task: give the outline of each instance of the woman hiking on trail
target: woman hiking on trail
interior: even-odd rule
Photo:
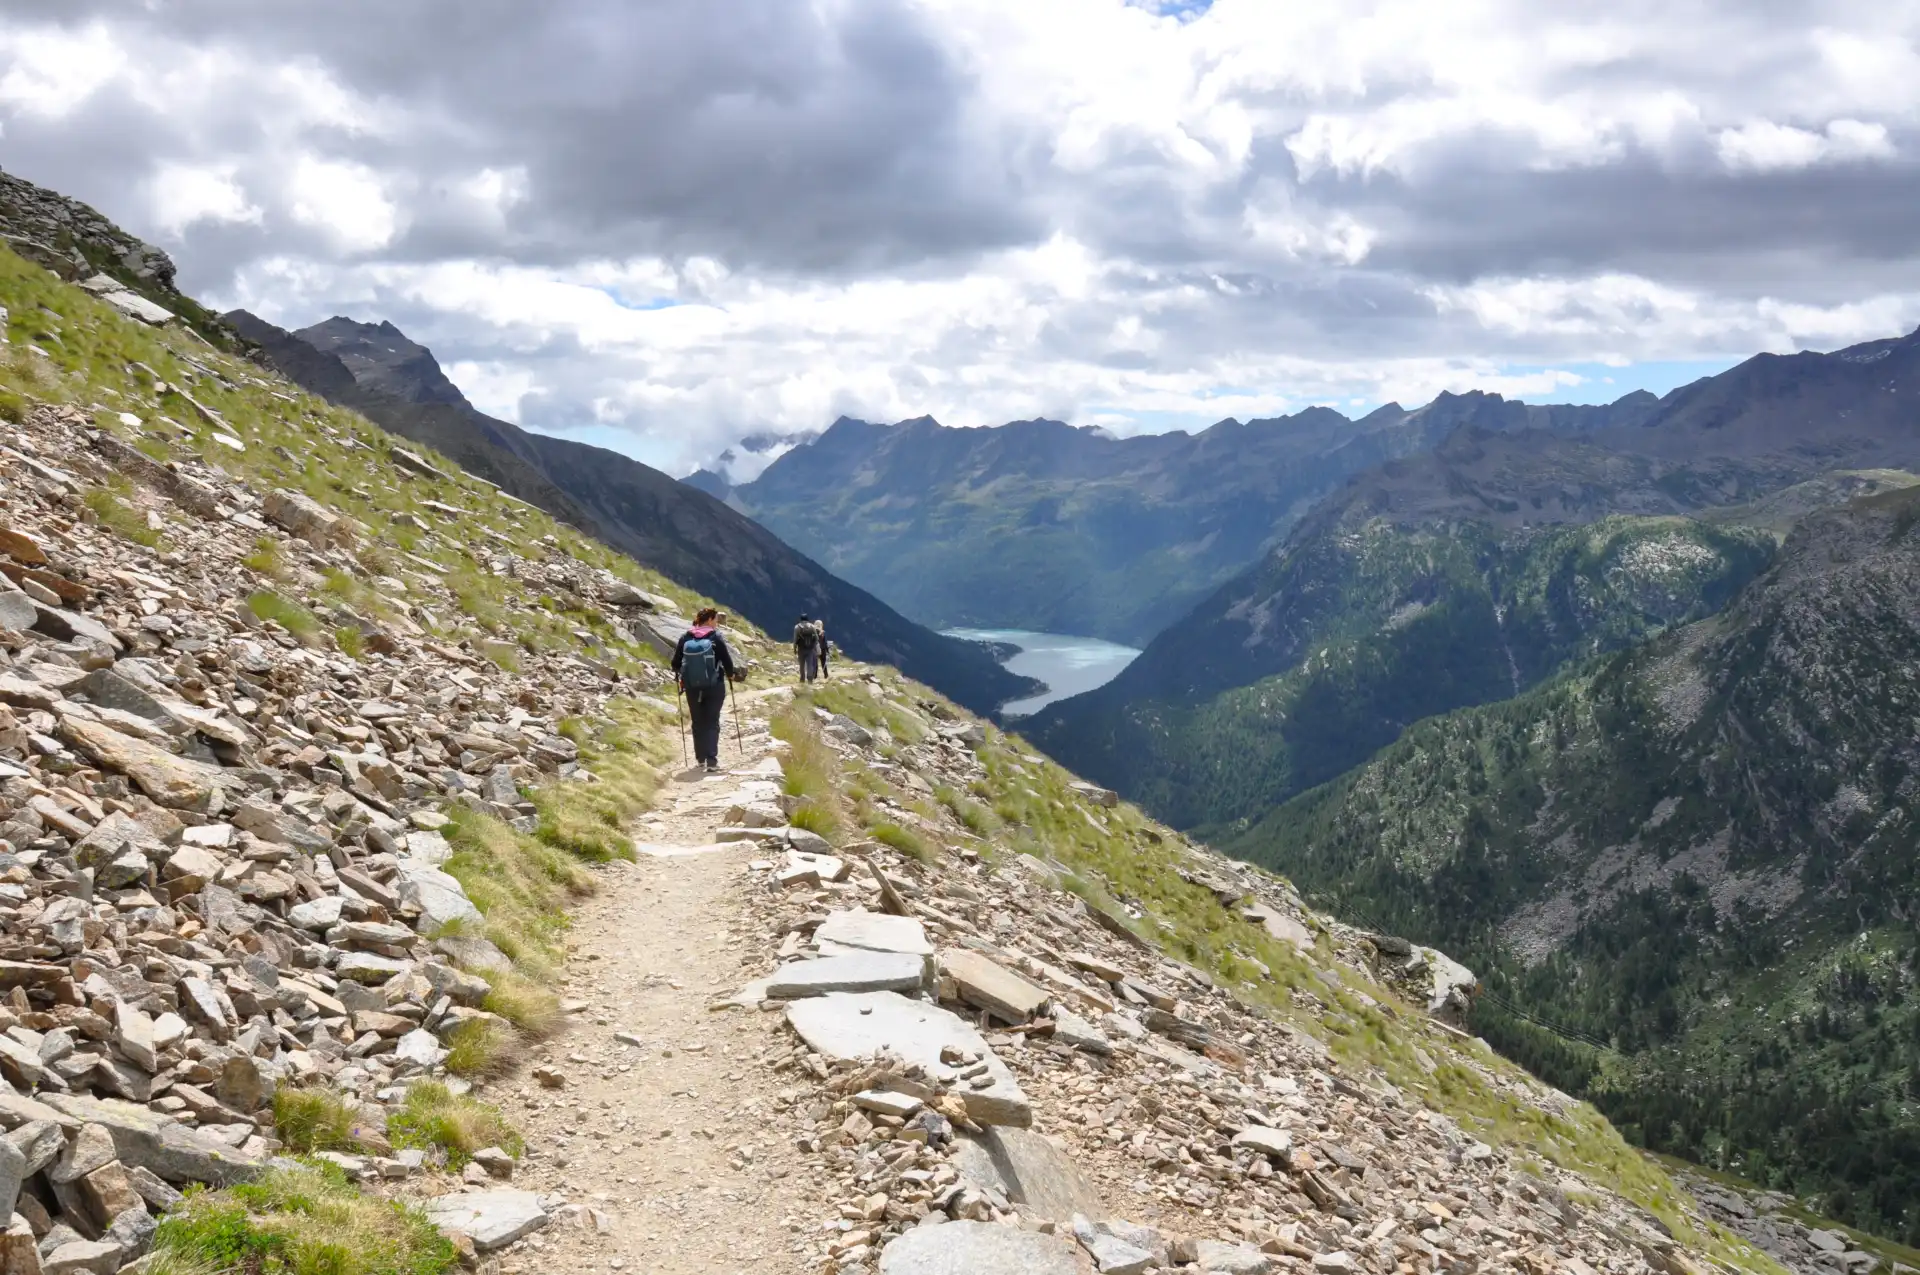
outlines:
[[[699,611],[691,628],[678,641],[670,663],[689,707],[696,764],[713,773],[719,770],[718,752],[727,682],[741,677],[723,635],[716,626],[718,610],[710,607]]]

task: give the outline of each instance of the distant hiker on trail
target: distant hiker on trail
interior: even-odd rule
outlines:
[[[824,633],[823,624],[820,643],[820,666],[822,677],[831,678],[830,659],[833,649],[831,640]]]
[[[716,626],[718,609],[708,607],[699,611],[691,628],[678,640],[670,665],[686,698],[691,721],[696,764],[711,772],[719,769],[718,751],[727,681],[741,678],[724,636]]]
[[[793,642],[799,665],[800,679],[804,684],[816,680],[820,669],[822,648],[824,641],[824,626],[803,613],[794,631]]]

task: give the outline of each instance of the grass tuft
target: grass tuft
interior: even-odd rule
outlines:
[[[92,488],[83,497],[85,506],[107,528],[123,538],[150,548],[158,548],[162,540],[160,533],[147,525],[144,513],[126,503],[125,497],[130,493],[130,487],[121,479],[111,485]]]
[[[155,1236],[154,1259],[145,1269],[179,1275],[280,1272],[284,1275],[442,1275],[457,1268],[456,1248],[414,1207],[361,1194],[338,1170],[325,1164],[272,1168],[259,1181],[216,1192],[192,1191],[175,1212],[163,1220]]]
[[[563,1020],[558,999],[551,991],[516,973],[496,973],[488,975],[492,987],[483,1001],[481,1008],[508,1021],[525,1036],[540,1039],[551,1036],[559,1030]]]
[[[932,864],[938,860],[938,851],[916,833],[895,823],[882,821],[868,825],[867,831],[872,838],[922,863]]]
[[[449,1168],[457,1170],[477,1151],[495,1145],[517,1158],[524,1152],[524,1142],[496,1107],[466,1096],[457,1096],[444,1084],[425,1080],[410,1087],[400,1108],[388,1117],[388,1132],[394,1146],[429,1150],[437,1148],[446,1152]]]
[[[285,558],[280,543],[272,537],[263,535],[256,538],[252,551],[242,558],[242,564],[259,574],[276,577],[285,567]]]
[[[459,1025],[446,1038],[448,1053],[445,1065],[450,1073],[463,1077],[488,1078],[504,1073],[512,1064],[517,1038],[512,1029],[494,1020],[475,1019]]]
[[[279,1088],[274,1097],[275,1130],[282,1141],[296,1152],[332,1151],[352,1152],[362,1149],[356,1131],[359,1118],[356,1106],[326,1088]]]
[[[304,607],[272,590],[260,590],[250,595],[247,601],[248,609],[259,621],[278,625],[304,644],[312,640],[320,632],[320,624],[317,618]]]

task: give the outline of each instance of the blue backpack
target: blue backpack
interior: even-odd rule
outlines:
[[[713,637],[689,637],[682,648],[681,683],[686,690],[711,690],[721,684],[722,673],[715,641]]]

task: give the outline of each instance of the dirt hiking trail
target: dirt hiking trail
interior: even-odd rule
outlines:
[[[580,1226],[551,1228],[503,1262],[502,1273],[626,1270],[651,1275],[779,1275],[811,1269],[800,1249],[805,1230],[817,1226],[822,1197],[799,1153],[774,1134],[778,1087],[757,1058],[783,1031],[780,1015],[710,1007],[749,979],[766,951],[745,907],[754,842],[714,845],[712,835],[746,779],[778,779],[765,713],[782,693],[779,688],[738,695],[744,751],[736,744],[732,706],[728,711],[720,775],[678,772],[633,831],[642,853],[637,863],[613,863],[601,876],[599,893],[579,906],[569,938],[566,995],[574,1012],[569,1030],[533,1053],[500,1098],[533,1147],[519,1184],[539,1191],[560,1191],[600,1212]],[[564,1075],[564,1088],[544,1088],[532,1075],[537,1067]]]

